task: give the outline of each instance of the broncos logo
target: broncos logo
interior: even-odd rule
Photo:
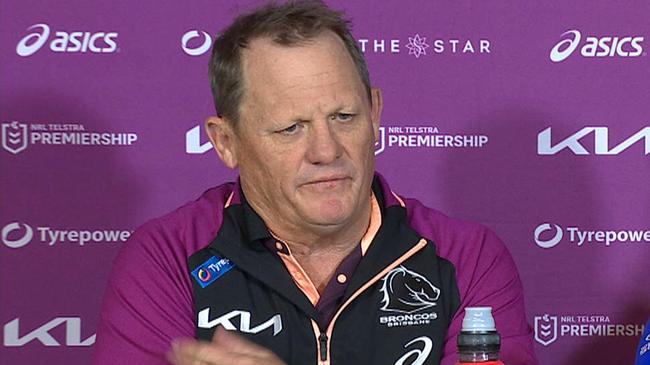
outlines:
[[[381,310],[386,311],[411,314],[436,305],[435,301],[439,298],[440,290],[434,286],[423,276],[415,272],[411,271],[400,265],[400,266],[392,270],[382,279],[383,283],[381,289],[383,296]]]

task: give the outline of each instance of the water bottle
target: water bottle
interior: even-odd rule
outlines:
[[[491,313],[492,307],[466,307],[461,332],[458,336],[457,341],[459,356],[459,361],[456,365],[482,364],[483,365],[505,365],[499,359],[500,341],[500,337],[496,329],[494,320]]]

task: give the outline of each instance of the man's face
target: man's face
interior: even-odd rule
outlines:
[[[229,167],[239,167],[242,186],[248,200],[265,220],[273,222],[272,226],[292,230],[309,230],[330,229],[354,222],[369,208],[370,188],[374,170],[374,145],[378,132],[381,98],[379,90],[373,90],[372,106],[353,62],[340,39],[331,32],[326,32],[307,43],[288,47],[275,44],[268,38],[255,39],[243,54],[244,96],[241,104],[239,125],[234,131],[224,126],[223,130],[231,134],[226,144],[230,158],[220,155]]]

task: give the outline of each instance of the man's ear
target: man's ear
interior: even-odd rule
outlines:
[[[211,116],[206,119],[205,124],[205,130],[219,157],[227,167],[234,169],[238,166],[237,150],[238,142],[237,137],[230,122],[219,116]]]
[[[378,88],[371,88],[371,102],[372,100],[371,109],[371,119],[373,127],[375,142],[379,142],[379,130],[380,124],[381,114],[383,107],[383,100],[381,90]]]

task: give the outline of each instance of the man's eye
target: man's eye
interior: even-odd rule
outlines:
[[[296,123],[288,127],[277,132],[277,133],[285,135],[290,135],[295,134],[298,130],[299,126],[298,123]]]
[[[334,117],[338,120],[340,121],[347,122],[352,120],[355,115],[356,114],[346,113],[336,113]]]

